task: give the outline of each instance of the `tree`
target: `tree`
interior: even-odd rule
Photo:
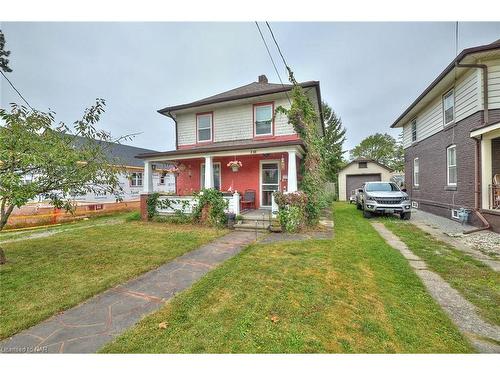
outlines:
[[[10,51],[6,51],[5,48],[5,38],[3,33],[0,29],[0,69],[4,72],[12,72],[12,69],[8,66],[9,60],[6,58],[10,55]]]
[[[342,150],[345,139],[346,130],[342,125],[342,121],[333,110],[326,102],[322,102],[322,110],[325,127],[325,133],[323,139],[323,157],[325,164],[325,172],[327,180],[337,183],[339,170],[343,167],[344,163],[343,157],[344,151]]]
[[[403,170],[404,166],[404,153],[401,141],[397,141],[390,135],[385,133],[385,134],[376,133],[365,138],[361,143],[351,150],[350,155],[352,159],[362,157],[372,159],[393,169],[399,171]]]
[[[118,178],[119,170],[112,165],[116,163],[109,159],[106,152],[106,147],[110,147],[109,143],[99,141],[118,141],[123,138],[112,140],[110,134],[96,129],[95,125],[104,111],[105,103],[103,99],[97,99],[95,105],[86,109],[82,119],[75,122],[72,133],[64,123],[54,126],[54,112],[46,113],[29,109],[12,103],[10,112],[0,108],[0,118],[4,124],[0,128],[0,232],[5,226],[8,219],[15,207],[21,207],[39,195],[47,197],[55,207],[62,208],[71,212],[75,207],[71,197],[89,192],[101,192],[105,191],[117,194]],[[0,258],[3,253],[0,248]]]

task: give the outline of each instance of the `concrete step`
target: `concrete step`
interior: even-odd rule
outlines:
[[[234,226],[235,230],[244,231],[251,231],[268,232],[269,222],[263,226],[262,223],[256,225],[254,220],[253,224],[252,222],[248,222],[246,223],[244,222],[240,224],[235,224]]]

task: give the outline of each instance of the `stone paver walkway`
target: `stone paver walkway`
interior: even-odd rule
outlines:
[[[475,307],[463,297],[443,279],[436,273],[427,269],[426,262],[416,255],[395,235],[390,231],[381,223],[374,222],[372,225],[388,244],[399,251],[408,261],[410,265],[422,281],[431,295],[447,314],[463,334],[470,340],[473,345],[479,352],[490,353],[500,353],[500,345],[495,344],[492,340],[500,343],[500,327],[488,323],[481,319],[477,313]]]
[[[158,309],[177,293],[189,287],[209,271],[236,254],[256,239],[253,232],[233,232],[177,258],[170,262],[135,279],[104,292],[75,307],[55,316],[0,343],[0,352],[43,352],[66,353],[94,353],[107,343],[136,323],[146,315]]]

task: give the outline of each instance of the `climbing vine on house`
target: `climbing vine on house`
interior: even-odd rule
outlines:
[[[289,110],[280,106],[276,111],[285,114],[288,118],[288,123],[292,125],[304,143],[307,151],[304,159],[303,172],[303,178],[300,185],[300,189],[307,195],[307,201],[305,207],[307,222],[310,225],[316,225],[319,220],[320,213],[325,204],[324,194],[325,172],[322,155],[322,144],[318,130],[319,119],[314,106],[302,87],[298,85],[290,69],[289,70],[289,79],[294,86],[291,92],[291,106]]]
[[[225,212],[228,206],[228,202],[224,198],[221,192],[215,189],[204,189],[194,195],[197,201],[196,205],[193,209],[193,217],[195,221],[202,223],[206,223],[213,226],[221,227],[226,223],[227,219]]]

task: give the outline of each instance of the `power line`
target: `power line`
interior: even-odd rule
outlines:
[[[267,51],[271,61],[274,67],[276,73],[282,85],[284,86],[284,84],[282,80],[278,70],[274,61],[274,60],[263,35],[257,21],[255,21],[255,23],[256,25],[263,42]]]
[[[32,111],[36,111],[34,109],[23,96],[4,73],[0,68],[0,72],[10,85],[21,98],[28,106]]]
[[[278,43],[270,26],[268,22],[266,20],[265,22],[269,30],[273,40],[277,48],[280,55],[287,70],[289,74],[290,79],[294,85],[296,82],[294,78],[293,73],[286,61]]]
[[[260,28],[257,21],[255,21],[257,28],[264,44],[273,66],[277,75],[282,86],[285,87],[285,86],[280,75],[271,53],[268,46],[266,41]],[[287,98],[291,105],[291,101],[289,97],[287,92],[285,92],[285,94]]]

